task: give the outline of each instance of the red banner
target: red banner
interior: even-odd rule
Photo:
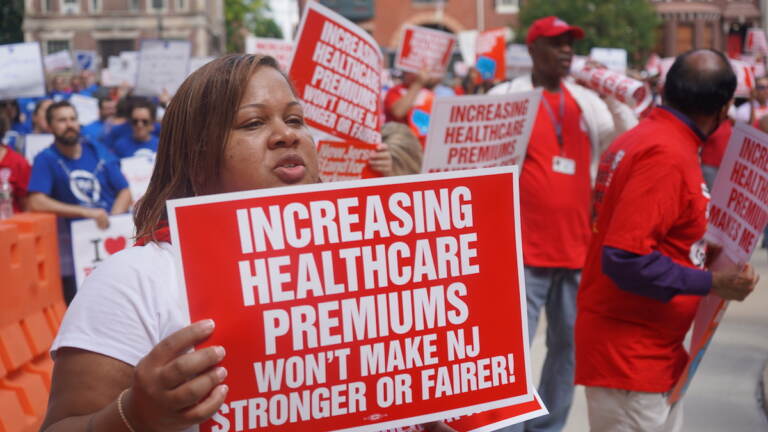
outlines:
[[[300,26],[289,72],[298,94],[304,103],[304,114],[308,125],[324,133],[348,140],[354,140],[372,144],[380,144],[381,98],[381,74],[383,58],[377,43],[369,34],[348,20],[316,2],[307,2]]]
[[[480,170],[286,187],[168,201],[168,210],[173,243],[179,250],[191,321],[213,317],[217,330],[203,346],[223,345],[228,353],[222,364],[228,371],[229,399],[200,431],[247,430],[281,431],[332,430],[378,431],[534,401],[530,376],[521,256],[517,166]]]
[[[402,70],[417,73],[424,69],[434,76],[441,76],[445,73],[457,40],[453,34],[445,32],[422,27],[408,25],[404,29],[404,33],[397,50],[395,67]]]

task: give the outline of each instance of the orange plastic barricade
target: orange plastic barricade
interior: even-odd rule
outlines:
[[[62,294],[55,217],[49,214],[22,213],[0,222],[0,309],[0,432],[29,432],[37,430],[45,413],[50,386],[53,363],[48,352],[65,310]]]

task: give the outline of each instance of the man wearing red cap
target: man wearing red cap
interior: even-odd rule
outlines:
[[[629,108],[613,100],[602,101],[594,92],[565,79],[570,72],[574,40],[584,37],[584,30],[553,16],[536,20],[529,29],[526,40],[533,63],[532,74],[494,87],[490,93],[499,94],[543,88],[542,98],[532,132],[520,179],[520,192],[529,338],[533,339],[542,307],[546,307],[548,324],[547,335],[547,351],[538,392],[551,414],[525,423],[525,430],[560,431],[565,424],[573,397],[573,330],[576,312],[576,293],[590,235],[591,169],[602,149],[606,147],[614,136],[634,125],[635,119],[627,113]]]

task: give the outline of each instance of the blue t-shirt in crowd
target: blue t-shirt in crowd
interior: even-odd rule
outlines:
[[[146,156],[153,159],[158,149],[158,138],[152,135],[151,134],[148,141],[138,141],[132,135],[121,137],[114,145],[113,150],[115,155],[119,158],[124,158],[134,156]]]
[[[105,134],[102,143],[106,148],[115,153],[115,144],[121,139],[125,137],[132,138],[133,131],[129,120],[124,123],[119,125],[113,126],[109,132]],[[159,137],[160,129],[160,123],[156,122],[151,136]]]
[[[75,160],[65,156],[53,145],[39,153],[34,159],[29,186],[29,193],[40,192],[45,194],[52,198],[65,203],[94,208],[101,208],[110,212],[118,193],[123,189],[127,188],[128,184],[120,169],[119,161],[88,141],[83,140],[81,157]]]
[[[99,91],[100,87],[100,86],[96,84],[92,84],[92,85],[81,90],[76,93],[85,96],[94,97],[94,94]]]
[[[68,100],[71,96],[72,92],[70,91],[55,91],[55,90],[50,92],[48,98],[53,100],[55,102],[59,102],[64,100]]]

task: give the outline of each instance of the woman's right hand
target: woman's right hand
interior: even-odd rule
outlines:
[[[213,320],[203,320],[188,326],[170,335],[154,347],[147,356],[143,358],[135,368],[132,386],[122,399],[126,418],[135,431],[178,431],[203,422],[215,414],[224,402],[228,389],[226,385],[221,384],[228,372],[218,365],[226,354],[222,346],[214,346],[191,352],[189,350],[209,337],[213,333],[214,325]]]

